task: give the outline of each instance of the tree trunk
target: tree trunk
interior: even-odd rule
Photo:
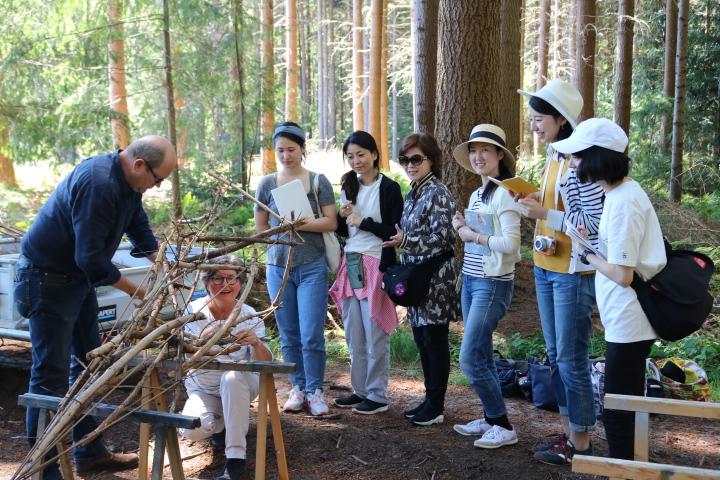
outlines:
[[[235,109],[237,112],[236,126],[237,124],[237,137],[239,145],[237,151],[237,159],[234,160],[233,177],[240,180],[243,188],[247,189],[249,184],[249,174],[246,159],[247,152],[246,143],[246,114],[244,100],[245,96],[244,79],[244,56],[240,49],[240,34],[243,30],[242,0],[234,0],[234,8],[233,25],[234,29],[235,53],[233,76],[237,84],[237,88],[234,95],[235,101]]]
[[[286,121],[298,122],[297,108],[298,90],[298,33],[297,10],[297,0],[286,0],[287,28],[286,36],[288,53],[287,58],[286,87],[286,108],[285,117]]]
[[[499,126],[506,132],[507,148],[517,155],[517,148],[522,142],[522,102],[517,90],[523,87],[521,75],[523,68],[521,60],[521,24],[522,0],[504,0],[500,6],[500,16],[501,56],[504,60],[503,67],[500,71],[501,77],[500,85],[501,105]]]
[[[327,139],[328,147],[334,148],[337,144],[336,131],[336,84],[335,86],[336,78],[335,66],[334,29],[334,0],[330,0],[327,5],[326,24],[327,39],[326,43],[327,47],[327,69],[328,73],[327,80],[327,98],[328,106],[327,113],[328,117],[326,122],[327,126]]]
[[[595,59],[596,37],[596,7],[595,0],[577,0],[578,4],[577,19],[577,45],[576,66],[577,82],[576,86],[583,99],[584,104],[579,116],[578,122],[595,116]]]
[[[187,159],[185,155],[187,151],[187,128],[183,126],[182,115],[185,105],[185,101],[183,96],[179,91],[175,90],[174,107],[178,120],[176,128],[177,132],[177,141],[176,154],[178,167],[182,167],[186,166]]]
[[[562,39],[560,35],[560,20],[563,11],[561,0],[554,0],[551,17],[552,22],[551,33],[551,37],[553,41],[551,45],[552,53],[552,68],[548,68],[553,79],[560,77],[560,66],[562,55]]]
[[[166,93],[168,113],[168,127],[170,142],[177,153],[177,140],[175,120],[176,118],[174,104],[174,92],[172,72],[171,47],[170,40],[169,13],[168,0],[163,0],[163,21],[164,49],[166,80]],[[172,173],[172,207],[174,220],[178,220],[182,218],[182,207],[180,191],[179,172],[177,166]]]
[[[413,47],[414,95],[414,128],[416,132],[434,133],[435,125],[437,73],[438,29],[438,11],[440,0],[412,0],[412,6],[411,35]]]
[[[632,68],[633,60],[632,56],[634,36],[635,8],[635,0],[619,0],[618,40],[617,51],[617,68],[615,78],[615,92],[614,121],[629,135],[630,123],[632,84]]]
[[[467,204],[470,195],[481,183],[480,177],[465,170],[452,158],[451,153],[456,146],[467,139],[474,125],[479,121],[496,124],[500,121],[501,100],[499,75],[489,75],[485,72],[498,72],[502,67],[500,61],[500,3],[495,0],[476,0],[472,2],[458,2],[454,0],[441,0],[439,11],[439,33],[437,101],[435,135],[441,150],[445,155],[443,169],[443,182],[450,190],[462,208]],[[457,68],[460,62],[473,68]]]
[[[309,61],[309,49],[307,45],[310,37],[308,16],[305,13],[305,7],[302,3],[299,12],[299,16],[302,26],[298,28],[299,32],[300,64],[300,99],[302,103],[302,116],[300,124],[306,126],[309,122],[309,111],[308,106],[310,102],[310,89],[308,77],[311,63]]]
[[[0,183],[14,187],[18,187],[17,181],[13,164],[10,157],[10,144],[7,126],[3,123],[6,117],[0,117]]]
[[[678,0],[678,13],[677,34],[675,96],[673,118],[672,162],[671,167],[669,200],[672,204],[681,202],[682,196],[682,179],[680,175],[683,170],[684,124],[686,97],[686,88],[687,66],[689,0]]]
[[[363,4],[362,0],[353,0],[353,56],[352,54],[353,67],[353,130],[364,130],[364,110],[363,99],[364,95],[363,80],[364,71],[363,58],[363,21],[362,10]]]
[[[368,131],[379,145],[381,142],[381,103],[380,99],[381,95],[382,57],[382,16],[384,0],[372,0],[371,13],[370,57],[369,90],[369,126]]]
[[[538,44],[538,62],[536,84],[536,91],[541,89],[547,82],[548,66],[549,23],[550,9],[550,0],[541,0],[539,19],[540,29],[539,27]]]
[[[382,51],[381,58],[380,107],[381,121],[380,119],[381,134],[379,147],[380,149],[380,168],[387,171],[390,169],[389,158],[389,151],[388,147],[389,143],[389,124],[388,83],[388,40],[387,35],[388,13],[388,0],[383,0],[382,29]]]
[[[370,118],[370,99],[369,95],[370,87],[370,42],[372,19],[372,13],[364,18],[365,24],[365,31],[369,33],[363,36],[363,52],[364,72],[366,72],[363,78],[363,82],[364,96],[363,100],[364,110],[364,125],[363,130],[369,133]],[[372,0],[363,0],[363,5],[366,12],[370,9]]]
[[[122,20],[122,0],[109,0],[109,19],[111,39],[109,45],[109,85],[110,107],[113,112],[113,117],[111,122],[113,142],[116,148],[126,149],[131,142],[126,88],[125,71],[124,40],[124,30]]]
[[[568,55],[569,59],[570,83],[574,85],[577,84],[576,73],[577,44],[576,26],[577,22],[577,0],[570,0],[568,24],[566,33],[569,38],[569,53]]]
[[[273,33],[274,21],[272,0],[263,0],[262,7],[262,75],[263,79],[262,90],[262,123],[261,132],[262,144],[261,148],[262,164],[262,174],[266,175],[277,171],[277,167],[272,142],[272,136],[274,125],[274,56]]]
[[[675,92],[675,77],[677,34],[677,28],[678,24],[677,19],[678,11],[677,0],[666,0],[665,45],[663,95],[668,98],[672,98]],[[662,140],[662,152],[666,155],[670,153],[672,131],[670,116],[666,114],[661,116]]]
[[[397,81],[393,81],[392,86],[392,132],[390,140],[390,160],[398,158],[398,137],[399,133],[398,126],[399,115],[398,108]],[[395,12],[393,19],[392,40],[391,42],[393,46],[397,44],[397,9]]]
[[[327,66],[326,57],[327,53],[325,37],[325,26],[324,22],[325,14],[325,4],[326,0],[317,0],[317,37],[318,75],[317,85],[318,97],[317,101],[318,115],[318,129],[317,133],[318,143],[318,149],[323,151],[326,147],[326,140],[327,136],[326,127],[327,98],[326,94],[327,90]]]

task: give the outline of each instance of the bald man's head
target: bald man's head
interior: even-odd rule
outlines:
[[[170,143],[165,138],[154,135],[150,135],[141,138],[129,145],[125,152],[129,160],[142,159],[146,161],[153,169],[160,169],[167,157],[171,157],[170,160],[174,166],[175,160],[175,153]]]

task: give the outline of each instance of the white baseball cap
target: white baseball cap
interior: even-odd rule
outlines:
[[[590,118],[580,123],[569,138],[555,142],[551,144],[552,148],[563,154],[573,154],[593,146],[603,147],[618,152],[623,153],[628,145],[628,137],[621,127],[609,119],[603,118]]]

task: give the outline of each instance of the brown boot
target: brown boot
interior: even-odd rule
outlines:
[[[104,455],[94,460],[85,462],[76,462],[75,466],[75,470],[78,475],[82,475],[102,471],[118,471],[130,469],[137,467],[138,463],[138,455],[134,453],[126,454],[120,454],[107,451]]]

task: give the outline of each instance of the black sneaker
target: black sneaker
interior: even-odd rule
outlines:
[[[427,403],[427,399],[425,399],[421,404],[414,408],[407,410],[403,413],[406,418],[411,418],[413,417],[422,411]]]
[[[355,407],[365,400],[354,393],[350,394],[352,395],[336,399],[334,401],[335,406],[342,408],[348,408]]]
[[[426,426],[431,425],[437,423],[442,423],[444,420],[444,416],[442,413],[438,414],[434,412],[431,408],[424,408],[421,412],[415,415],[411,419],[412,423],[419,425]]]
[[[576,455],[582,455],[593,456],[594,454],[592,445],[590,445],[588,449],[580,451],[575,449],[570,440],[564,442],[560,442],[548,450],[536,452],[534,455],[534,459],[546,464],[560,466],[570,464],[572,463],[572,458]]]
[[[386,411],[388,410],[388,405],[370,400],[371,399],[364,399],[359,405],[355,406],[352,410],[353,413],[364,414],[370,415]]]
[[[226,431],[224,428],[221,432],[215,433],[210,436],[210,442],[213,447],[217,449],[225,449],[225,445]]]
[[[246,467],[246,460],[244,459],[228,458],[222,470],[215,479],[218,480],[239,480],[245,471]]]
[[[555,434],[547,435],[546,437],[551,439],[549,441],[543,444],[534,446],[530,449],[533,453],[538,452],[545,451],[549,450],[558,444],[561,443],[567,442],[569,439],[564,432],[560,434]]]

